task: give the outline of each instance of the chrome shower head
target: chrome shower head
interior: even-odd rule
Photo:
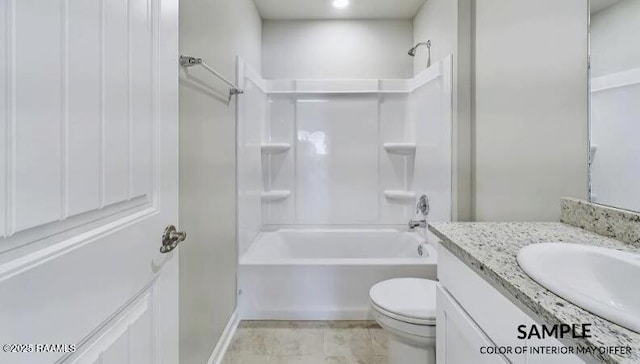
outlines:
[[[428,50],[428,57],[427,66],[430,66],[431,62],[431,53],[430,55],[431,41],[429,40],[425,42],[421,42],[417,44],[408,51],[408,55],[415,57],[418,46],[419,47],[422,45],[426,45],[426,46]]]

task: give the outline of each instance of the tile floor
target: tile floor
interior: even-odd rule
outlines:
[[[387,364],[387,341],[386,334],[375,322],[369,321],[242,321],[239,326],[232,342],[223,360],[223,364],[288,364],[292,363],[309,364]]]

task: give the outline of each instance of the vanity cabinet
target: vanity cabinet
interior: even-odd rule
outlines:
[[[509,363],[503,355],[483,355],[479,352],[478,348],[485,346],[494,346],[494,344],[445,290],[439,286],[436,293],[437,307],[437,343],[436,351],[438,364],[449,364],[472,363],[486,364],[503,363]]]
[[[445,248],[440,245],[438,253],[438,274],[439,284],[437,294],[437,364],[485,363],[544,364],[580,364],[584,362],[575,355],[535,355],[528,353],[516,352],[516,348],[526,346],[526,348],[544,346],[562,347],[561,343],[554,338],[541,340],[535,339],[517,339],[519,325],[532,326],[537,322]],[[481,347],[504,347],[511,350],[502,354],[483,354],[479,351]]]

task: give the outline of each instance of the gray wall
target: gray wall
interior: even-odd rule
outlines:
[[[413,33],[414,43],[430,40],[432,41],[431,53],[433,62],[437,61],[450,54],[455,54],[457,29],[457,0],[427,0],[413,19]],[[427,50],[425,46],[420,47],[414,60],[414,75],[425,69],[427,62]]]
[[[474,139],[475,161],[475,218],[480,221],[495,220],[559,220],[559,200],[560,196],[587,197],[588,130],[587,117],[587,29],[588,14],[587,2],[583,0],[541,0],[535,1],[484,0],[475,2],[475,134]]]
[[[202,69],[191,68],[189,78],[182,70],[180,76],[180,227],[188,232],[188,238],[180,248],[180,364],[205,364],[236,307],[236,278],[237,256],[236,235],[235,104],[226,105],[227,87]],[[261,63],[261,20],[251,0],[181,0],[180,5],[180,49],[181,53],[202,56],[207,63],[231,79],[235,79],[235,58],[238,53],[255,68],[259,68]]]
[[[592,61],[591,76],[596,77],[640,67],[640,46],[638,46],[638,34],[640,34],[640,0],[625,0],[617,4],[592,15],[591,22],[591,55]]]
[[[312,20],[272,21],[266,20],[263,27],[263,58],[262,73],[264,78],[270,79],[367,78],[412,78],[412,59],[407,53],[411,46],[413,35],[411,20]]]
[[[432,62],[438,61],[449,54],[453,54],[453,87],[454,97],[453,101],[452,150],[452,219],[456,221],[469,221],[472,215],[471,210],[472,191],[471,178],[471,105],[472,84],[471,53],[472,35],[471,31],[472,15],[471,0],[428,0],[420,9],[413,20],[413,44],[431,39],[432,43],[431,52]],[[414,75],[426,68],[427,51],[423,45],[414,59]]]

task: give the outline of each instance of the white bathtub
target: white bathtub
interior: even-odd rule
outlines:
[[[270,320],[358,320],[369,319],[369,288],[380,281],[392,278],[409,277],[436,278],[436,249],[431,238],[427,239],[414,232],[404,232],[388,229],[378,230],[353,229],[349,230],[281,230],[261,233],[240,260],[238,276],[240,314],[243,319]],[[419,256],[419,246],[424,254]]]

